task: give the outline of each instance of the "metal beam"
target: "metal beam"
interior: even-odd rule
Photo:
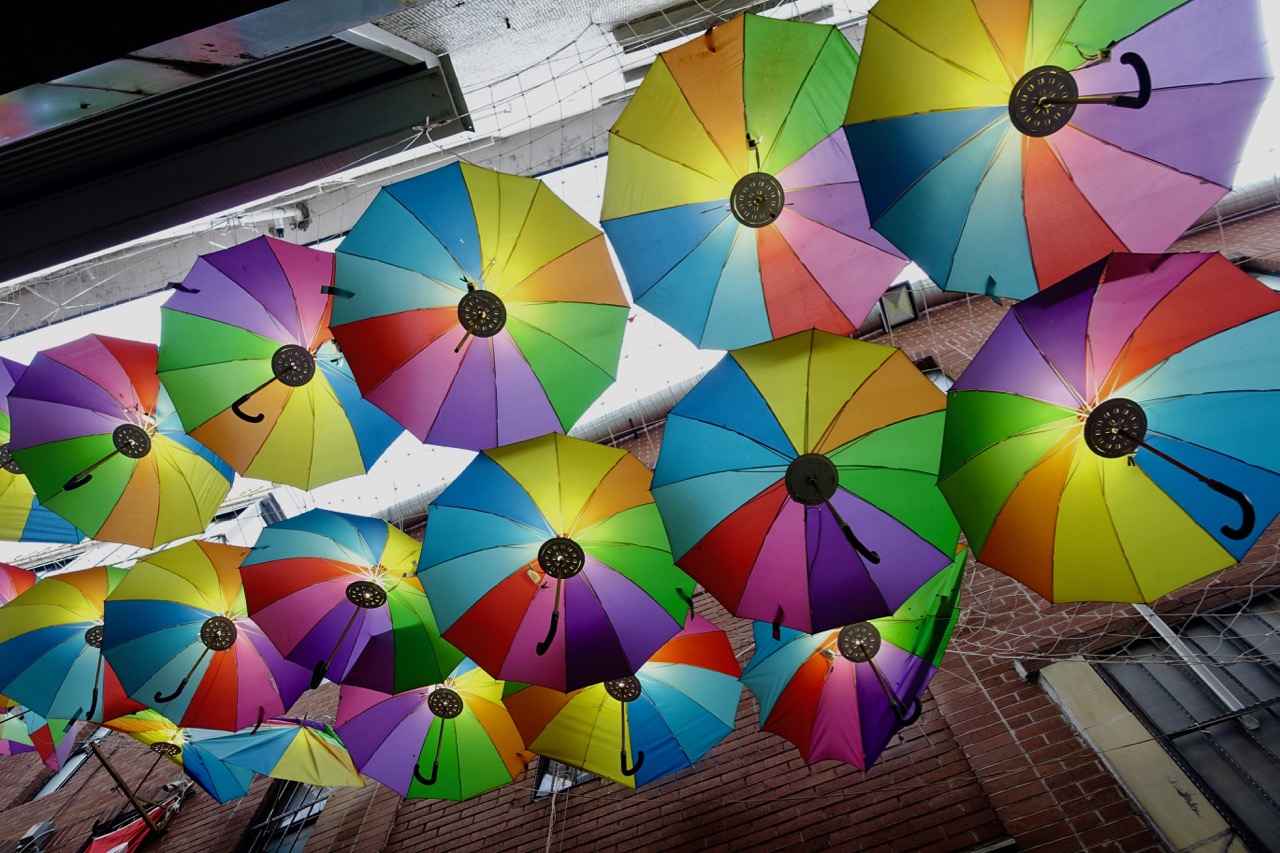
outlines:
[[[206,219],[166,236],[140,240],[127,247],[28,279],[0,285],[0,336],[5,338],[160,291],[169,283],[182,280],[199,256],[274,230],[277,217],[284,223],[286,239],[305,244],[320,243],[346,234],[371,202],[379,188],[459,159],[480,166],[521,175],[542,174],[601,156],[607,151],[607,133],[627,102],[622,99],[560,122],[495,139],[474,137],[454,146],[420,145],[419,156],[371,171],[358,178],[322,182],[277,196],[239,211]]]

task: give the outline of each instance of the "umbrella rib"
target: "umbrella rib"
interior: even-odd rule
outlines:
[[[762,158],[764,162],[768,162],[776,149],[776,141],[783,137],[790,121],[796,104],[807,83],[812,76],[817,65],[816,61],[833,41],[837,37],[843,42],[848,43],[838,29],[832,27],[824,42],[815,54],[815,60],[806,71],[804,77],[796,87],[787,108],[785,116],[774,137],[769,153]],[[776,174],[797,161],[793,161],[777,167],[770,163],[770,174]],[[837,126],[835,133],[841,129]],[[853,87],[850,80],[850,89]]]
[[[925,53],[972,79],[993,87],[1000,93],[1012,88],[1010,80],[1003,83],[992,81],[976,73],[972,70],[928,48],[903,31],[876,15],[873,10],[872,14],[884,26],[896,33],[904,40],[918,48]],[[1007,93],[1002,101],[996,101],[993,105],[1003,105],[1008,99]]]
[[[1023,322],[1016,308],[1011,311],[1027,339],[1034,347],[1045,363],[1077,402],[1079,410],[1084,411],[1088,406],[1088,402],[1074,386],[1061,372],[1057,366],[1043,349],[1032,333]]]

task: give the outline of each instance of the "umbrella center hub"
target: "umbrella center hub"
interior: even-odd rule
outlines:
[[[782,185],[773,175],[758,171],[743,176],[735,183],[730,196],[730,210],[735,219],[743,225],[754,228],[762,227],[773,223],[781,214],[785,200],[785,195]]]
[[[1085,444],[1097,455],[1107,458],[1116,458],[1131,454],[1139,447],[1147,431],[1147,418],[1139,403],[1123,398],[1112,398],[1098,405],[1087,417],[1084,429]]]
[[[359,608],[366,609],[372,609],[380,607],[386,603],[387,599],[386,591],[379,585],[370,581],[358,580],[347,585],[346,592],[346,597]]]
[[[85,631],[85,641],[88,646],[101,649],[103,642],[103,626],[94,624]]]
[[[458,306],[459,321],[465,331],[476,337],[487,338],[495,335],[503,329],[507,315],[505,306],[500,297],[490,291],[474,288],[463,295]]]
[[[824,454],[806,453],[797,457],[789,464],[784,477],[784,483],[790,496],[794,500],[807,506],[812,506],[827,503],[836,492],[839,483],[838,472],[835,465]]]
[[[151,448],[151,438],[143,428],[134,424],[127,423],[117,426],[112,433],[112,439],[115,449],[123,456],[134,459],[140,459],[147,455]]]
[[[169,756],[177,756],[181,751],[181,747],[176,744],[165,742],[158,742],[150,745],[150,750],[160,755]]]
[[[10,451],[10,446],[9,442],[4,442],[0,447],[0,468],[10,473],[17,475],[21,475],[25,472],[13,457]]]
[[[555,537],[543,543],[538,552],[537,560],[543,572],[555,578],[563,580],[572,577],[580,572],[585,564],[585,555],[580,545],[571,539],[563,537]]]
[[[855,663],[868,661],[877,653],[881,645],[881,634],[875,626],[867,622],[861,622],[843,627],[840,631],[837,640],[837,649],[845,659]]]
[[[429,694],[427,698],[428,710],[436,717],[442,719],[450,719],[458,717],[462,712],[464,707],[462,699],[456,691],[447,687],[438,687]]]
[[[305,385],[315,376],[315,358],[305,347],[295,344],[287,344],[280,347],[272,356],[271,366],[275,379],[288,387],[299,387]]]
[[[641,695],[642,687],[638,679],[634,676],[627,676],[622,678],[604,682],[605,691],[610,697],[620,702],[627,703],[634,701]]]
[[[1078,88],[1075,80],[1070,73],[1059,67],[1047,65],[1032,69],[1022,76],[1011,92],[1008,107],[1009,116],[1015,128],[1025,135],[1033,137],[1044,137],[1059,131],[1070,122],[1077,104],[1068,100],[1078,97]]]
[[[205,620],[200,629],[200,639],[211,651],[224,651],[233,645],[237,636],[237,628],[231,619],[221,616],[214,616]]]

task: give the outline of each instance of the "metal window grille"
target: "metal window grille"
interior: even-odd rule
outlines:
[[[314,826],[327,801],[331,788],[313,786],[290,780],[276,780],[269,789],[236,853],[301,853]]]
[[[549,798],[553,794],[563,791],[598,777],[586,771],[543,756],[539,756],[535,772],[533,791],[531,800],[535,802]]]
[[[1182,625],[1174,642],[1159,637],[1131,642],[1094,667],[1215,806],[1247,846],[1256,851],[1280,850],[1280,667],[1280,595],[1273,592],[1193,618]]]

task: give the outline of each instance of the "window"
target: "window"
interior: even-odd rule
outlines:
[[[277,780],[270,787],[238,849],[238,853],[301,853],[314,826],[327,801],[331,788],[317,787],[290,780]]]
[[[1280,668],[1280,596],[1273,592],[1188,620],[1177,635],[1133,641],[1095,668],[1252,850],[1280,850]]]
[[[531,800],[535,802],[546,799],[552,795],[596,778],[593,774],[552,759],[539,756],[536,768]]]

